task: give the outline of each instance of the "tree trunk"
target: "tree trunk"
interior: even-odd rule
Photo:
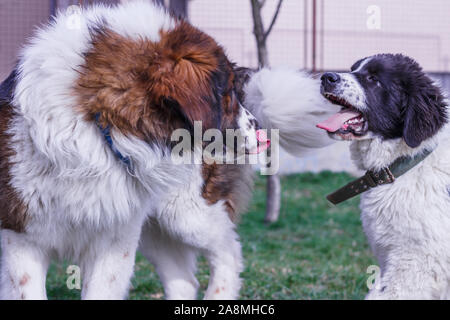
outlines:
[[[170,0],[170,4],[169,7],[170,11],[174,13],[177,16],[186,19],[188,15],[187,6],[187,1],[189,0]]]
[[[78,4],[78,1],[68,0],[57,0],[55,8],[56,6],[59,9],[65,9],[69,7],[71,5]]]
[[[261,12],[262,8],[265,4],[265,0],[251,0],[252,13],[254,24],[254,33],[257,47],[259,67],[269,67],[269,63],[267,45],[267,38],[271,31],[279,14],[280,8],[283,0],[279,0],[276,10],[269,27],[266,32],[264,27]],[[280,178],[278,174],[267,176],[267,190],[265,222],[270,223],[277,221],[279,217],[281,202],[281,187]]]
[[[264,2],[260,0],[251,0],[252,8],[252,14],[254,23],[254,27],[253,34],[254,32],[257,47],[258,61],[259,67],[269,67],[268,53],[266,43],[266,39],[264,27],[261,14],[262,7]]]
[[[267,48],[266,41],[264,41],[260,43],[257,42],[258,53],[258,57],[259,67],[269,67],[268,51]]]
[[[267,176],[266,199],[266,212],[264,220],[266,224],[270,224],[277,221],[279,217],[281,205],[281,186],[280,177],[276,172],[275,174]],[[278,163],[279,159],[272,159],[271,154],[271,146],[268,151],[268,155],[270,156],[270,165],[274,165],[277,167],[279,167]]]
[[[280,179],[278,174],[274,174],[267,177],[267,191],[266,208],[265,223],[269,224],[277,221],[279,217],[281,200],[281,186]]]

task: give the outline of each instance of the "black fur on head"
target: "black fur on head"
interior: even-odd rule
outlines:
[[[409,147],[417,147],[423,141],[434,135],[447,122],[447,110],[443,95],[440,90],[424,72],[418,63],[409,57],[399,54],[380,54],[369,58],[368,62],[355,75],[365,92],[367,109],[364,113],[368,119],[369,129],[387,139],[402,137]],[[352,69],[357,69],[358,61]]]
[[[379,54],[357,61],[352,67],[350,73],[325,73],[322,77],[322,94],[335,104],[340,104],[343,108],[360,112],[362,116],[357,119],[359,125],[355,127],[354,123],[345,122],[339,131],[330,133],[341,135],[348,141],[354,138],[361,139],[369,132],[386,139],[403,138],[407,145],[413,148],[419,146],[421,142],[433,136],[447,121],[447,107],[443,96],[440,90],[424,72],[417,62],[406,56],[399,54]]]
[[[404,110],[403,137],[406,143],[411,147],[416,147],[424,140],[434,135],[447,121],[447,107],[440,89],[434,85],[431,79],[425,75],[421,68],[416,62],[409,58],[403,57],[405,59],[410,61],[409,65],[405,66],[406,72],[408,72],[408,76],[399,80],[406,96],[405,100],[406,104]]]

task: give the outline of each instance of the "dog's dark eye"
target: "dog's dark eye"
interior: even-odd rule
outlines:
[[[369,75],[368,74],[367,79],[369,82],[373,82],[375,83],[379,81],[378,78],[374,75]]]

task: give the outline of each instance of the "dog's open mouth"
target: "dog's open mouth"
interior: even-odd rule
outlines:
[[[317,127],[325,130],[329,133],[338,135],[345,140],[352,140],[358,137],[360,137],[366,134],[368,130],[368,124],[363,114],[344,99],[329,93],[324,93],[324,95],[329,101],[342,107],[341,111],[324,121],[316,125]]]

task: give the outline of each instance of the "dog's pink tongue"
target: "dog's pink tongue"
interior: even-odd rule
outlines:
[[[269,148],[271,140],[267,138],[267,135],[265,131],[260,129],[256,131],[256,136],[258,143],[257,149],[255,153],[260,153],[264,151]]]
[[[343,126],[345,122],[353,118],[360,116],[360,113],[348,110],[343,110],[338,113],[334,115],[326,120],[316,125],[316,127],[323,129],[329,132],[335,132],[339,130]]]

